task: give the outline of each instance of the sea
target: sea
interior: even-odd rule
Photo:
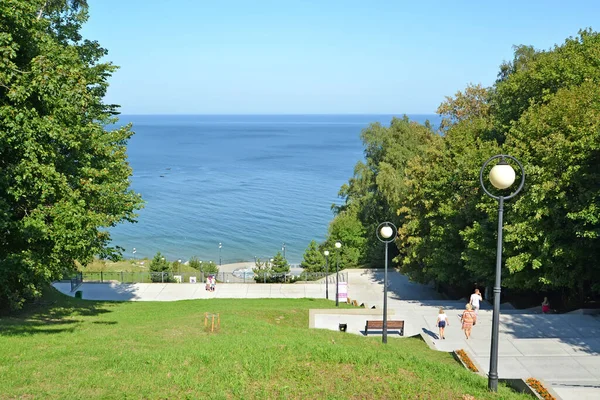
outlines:
[[[168,259],[186,261],[195,256],[202,260],[221,264],[271,258],[280,250],[291,264],[300,263],[310,240],[323,241],[327,234],[329,224],[333,217],[332,205],[344,202],[338,195],[340,187],[352,177],[356,163],[364,159],[364,149],[360,136],[361,131],[374,121],[388,126],[394,115],[120,115],[118,125],[132,123],[135,134],[128,143],[128,160],[133,170],[132,189],[142,195],[146,205],[138,214],[137,223],[123,223],[111,229],[112,244],[125,248],[124,258],[132,259],[152,257],[159,251]],[[409,115],[410,119],[422,123],[427,119],[434,125],[439,125],[439,115]]]

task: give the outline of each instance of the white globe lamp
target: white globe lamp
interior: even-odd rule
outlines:
[[[508,164],[503,160],[502,160],[492,168],[489,174],[489,178],[492,185],[498,189],[505,189],[513,185],[514,181],[515,183],[516,175],[514,169]]]

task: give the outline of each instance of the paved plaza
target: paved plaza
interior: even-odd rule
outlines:
[[[563,400],[578,399],[600,399],[600,319],[595,316],[579,314],[542,314],[533,312],[507,309],[501,311],[499,343],[499,378],[535,378],[544,380]],[[489,359],[492,315],[491,306],[484,302],[470,340],[466,340],[460,328],[460,316],[467,301],[445,301],[430,287],[409,282],[406,277],[391,270],[388,276],[388,300],[389,320],[405,320],[405,337],[422,334],[431,348],[443,351],[465,349],[482,371],[489,371]],[[189,299],[228,298],[324,298],[326,287],[323,281],[310,283],[280,284],[246,284],[240,283],[218,284],[215,292],[207,292],[202,283],[194,284],[180,283],[159,284],[83,283],[78,290],[82,290],[84,299],[124,301],[171,301]],[[318,312],[311,317],[311,327],[338,330],[339,323],[347,324],[347,333],[363,335],[366,319],[381,319],[381,311],[383,304],[383,270],[347,270],[348,296],[368,306],[361,314],[354,315],[333,309]],[[436,326],[437,314],[441,306],[449,317],[449,325],[446,329],[446,340],[439,340]],[[53,285],[63,293],[73,296],[70,290],[70,283],[58,282]],[[335,285],[329,283],[329,294],[334,307]],[[389,339],[400,336],[390,331]]]

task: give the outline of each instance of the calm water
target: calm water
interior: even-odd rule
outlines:
[[[337,195],[339,188],[352,176],[355,163],[364,158],[359,134],[371,121],[389,124],[392,115],[220,116],[124,116],[120,118],[121,123],[133,122],[135,133],[128,146],[129,161],[133,169],[132,188],[143,195],[146,205],[139,213],[138,224],[120,224],[112,230],[113,244],[127,248],[125,256],[131,258],[135,247],[137,257],[151,257],[159,250],[170,259],[188,259],[194,255],[203,260],[219,261],[219,242],[222,243],[221,255],[223,263],[271,257],[286,244],[286,256],[291,263],[300,262],[304,251],[312,239],[320,241],[325,238],[329,222],[332,218],[331,204],[341,202]],[[428,119],[435,124],[439,119],[434,115],[411,116],[420,123]]]

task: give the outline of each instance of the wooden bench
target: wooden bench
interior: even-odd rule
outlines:
[[[395,331],[399,331],[400,336],[404,335],[404,320],[387,320],[387,327],[388,333],[390,330]],[[383,330],[383,320],[367,320],[365,327],[365,335],[367,335],[369,329],[376,330]]]

